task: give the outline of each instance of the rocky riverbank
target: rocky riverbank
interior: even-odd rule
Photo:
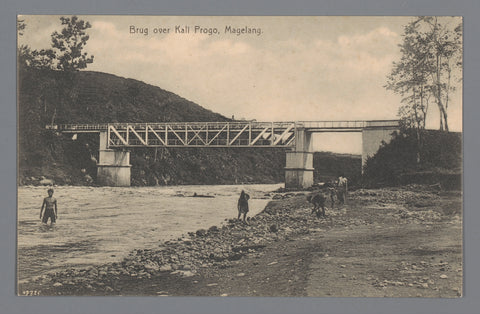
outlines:
[[[82,268],[73,268],[63,272],[49,274],[19,285],[19,295],[197,295],[228,296],[357,296],[360,290],[368,296],[439,296],[456,297],[461,295],[462,272],[461,253],[461,195],[457,192],[441,192],[418,185],[395,189],[359,190],[351,193],[347,204],[339,208],[328,209],[326,218],[315,218],[303,193],[283,193],[270,202],[262,213],[249,219],[248,224],[232,219],[225,221],[223,225],[188,233],[177,239],[160,243],[157,249],[136,249],[120,262]],[[353,283],[365,287],[357,291],[345,289]],[[439,247],[447,243],[447,248]]]

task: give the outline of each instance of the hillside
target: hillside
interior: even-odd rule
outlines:
[[[28,69],[19,73],[18,89],[18,136],[19,184],[38,184],[42,178],[53,180],[57,184],[95,184],[96,176],[96,160],[98,160],[98,135],[79,134],[76,140],[64,135],[45,130],[46,124],[77,123],[192,121],[229,121],[226,117],[208,110],[186,99],[157,87],[135,80],[104,73],[84,71],[69,75],[57,71]],[[282,182],[284,178],[285,154],[282,148],[268,149],[245,149],[160,148],[156,149],[133,149],[131,153],[132,177],[132,185],[211,184],[258,183],[271,183]],[[345,160],[355,160],[344,156],[338,160],[335,155],[318,153],[315,161],[322,175],[335,176]],[[317,170],[317,176],[321,178]]]

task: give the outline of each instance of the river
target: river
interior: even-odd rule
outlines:
[[[169,187],[90,187],[56,186],[54,195],[58,203],[58,223],[52,227],[43,225],[39,218],[40,208],[47,191],[46,187],[23,186],[18,188],[17,271],[19,283],[53,271],[60,271],[67,268],[107,263],[120,260],[134,249],[154,248],[162,242],[202,228],[206,229],[214,225],[219,226],[227,219],[237,216],[236,203],[242,189],[251,195],[249,216],[253,216],[262,211],[270,199],[263,195],[284,185],[283,184],[267,185],[256,185],[179,186]],[[209,195],[214,197],[190,197],[196,195]]]

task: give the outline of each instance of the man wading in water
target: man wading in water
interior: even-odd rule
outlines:
[[[51,225],[55,224],[57,217],[57,201],[53,196],[54,190],[52,189],[48,189],[48,197],[44,198],[40,213],[40,218],[45,225],[47,224],[48,220],[49,217],[51,221]],[[42,218],[42,214],[45,207],[45,211],[43,215],[43,220]]]
[[[247,223],[246,222],[246,216],[249,210],[248,205],[249,196],[250,195],[246,194],[242,189],[240,197],[238,201],[238,218],[239,220],[243,212],[243,222]]]

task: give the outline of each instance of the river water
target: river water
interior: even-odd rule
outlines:
[[[65,268],[107,263],[120,260],[134,249],[153,248],[162,242],[202,228],[206,229],[214,225],[219,226],[227,219],[237,217],[236,202],[242,189],[251,195],[249,216],[255,215],[263,210],[269,200],[264,195],[284,185],[282,184],[269,185],[176,186],[172,187],[85,187],[63,186],[56,187],[54,195],[58,203],[58,223],[52,227],[43,225],[39,218],[43,198],[47,196],[47,188],[24,186],[18,188],[17,274],[20,282],[54,271],[60,271]],[[194,194],[214,196],[212,198],[192,197]]]

